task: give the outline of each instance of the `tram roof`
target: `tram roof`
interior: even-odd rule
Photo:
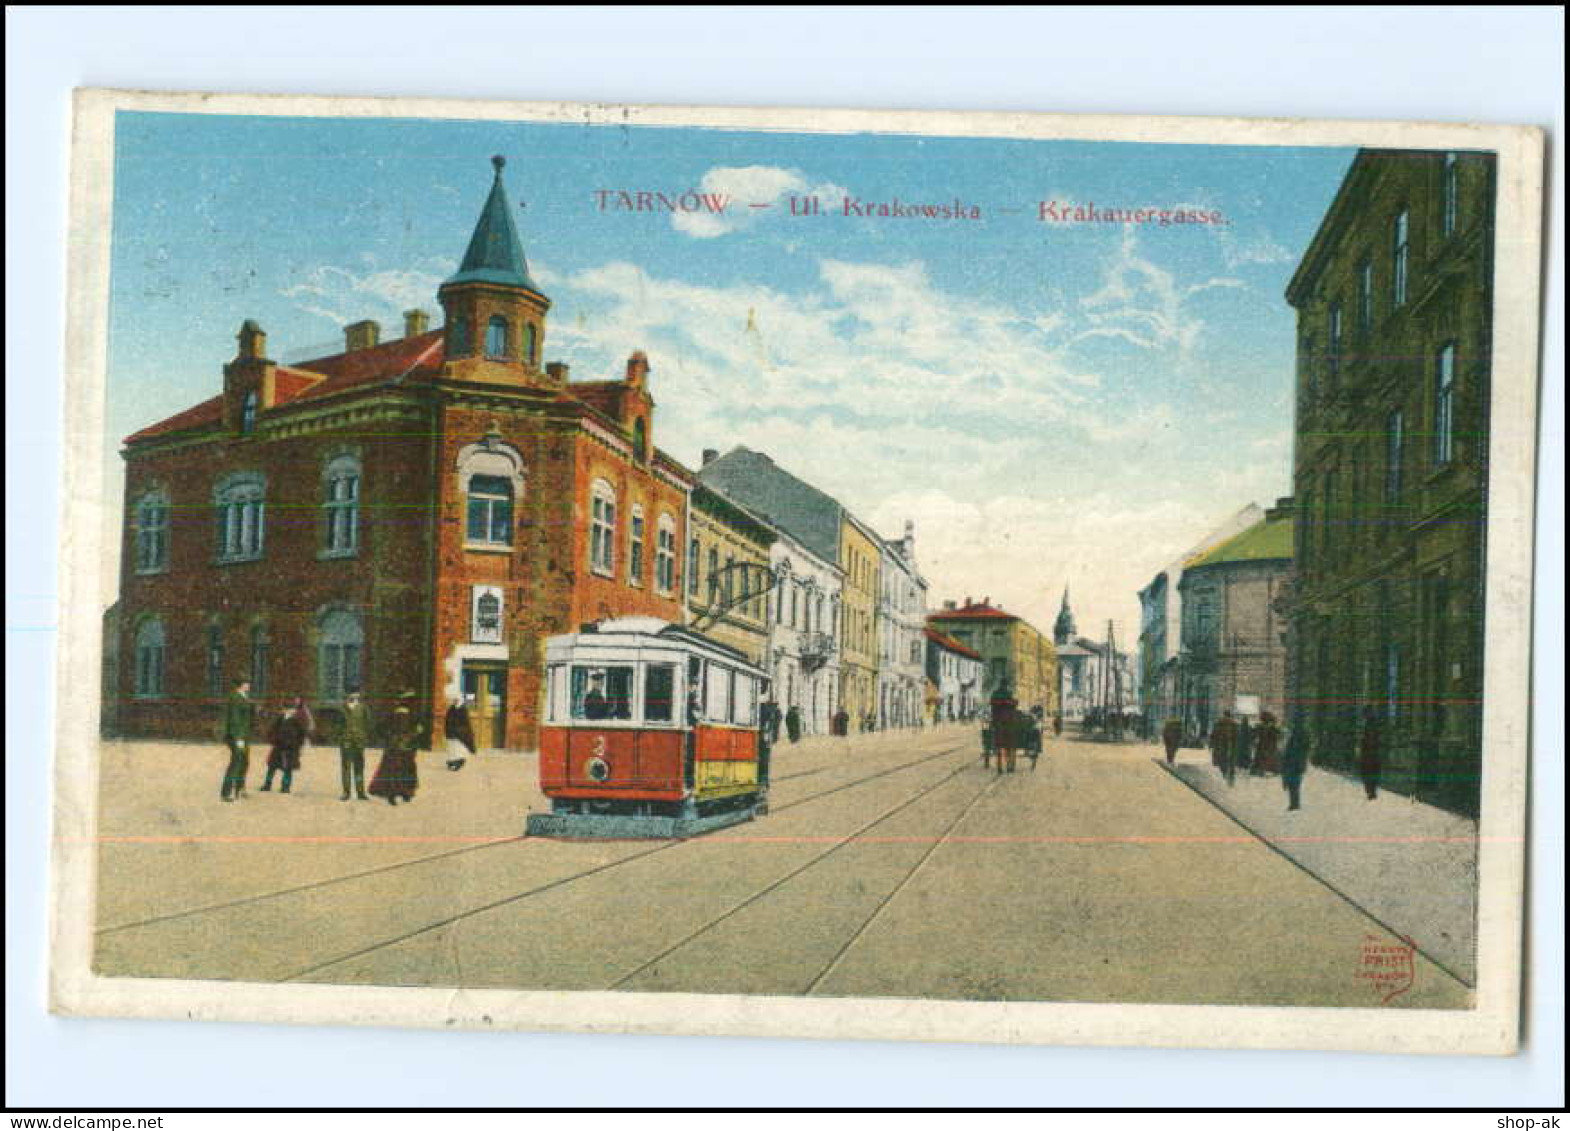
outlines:
[[[684,644],[720,654],[746,667],[761,670],[743,651],[686,627],[651,617],[626,617],[584,624],[577,635],[590,637],[633,636],[655,637],[663,641]]]

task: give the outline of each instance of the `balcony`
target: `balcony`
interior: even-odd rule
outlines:
[[[820,668],[831,659],[835,651],[835,641],[832,635],[822,632],[804,632],[799,635],[799,653],[802,666],[805,671],[811,672]]]

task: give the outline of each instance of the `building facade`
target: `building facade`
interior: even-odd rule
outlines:
[[[854,729],[867,729],[876,725],[878,714],[878,660],[877,614],[881,582],[881,539],[847,512],[842,512],[839,539],[840,563],[843,573],[843,616],[841,634],[841,701]]]
[[[769,667],[773,676],[775,693],[782,712],[797,707],[805,734],[828,734],[840,701],[840,662],[838,636],[841,618],[842,578],[838,567],[823,560],[785,532],[780,534],[772,546],[771,563],[775,578],[769,638]]]
[[[637,614],[682,619],[682,561],[691,474],[654,447],[648,360],[634,353],[620,379],[573,385],[566,365],[542,363],[549,300],[531,277],[511,216],[498,157],[493,185],[459,269],[438,291],[445,325],[432,331],[423,311],[408,312],[402,338],[385,342],[372,321],[348,326],[344,352],[289,367],[270,360],[263,329],[246,320],[219,395],[132,435],[125,443],[126,509],[113,713],[125,735],[208,737],[230,680],[244,676],[265,705],[304,695],[331,736],[337,707],[350,690],[361,690],[379,713],[408,688],[428,713],[461,694],[471,696],[477,738],[484,747],[533,747],[538,729],[544,639],[592,619]]]
[[[985,665],[982,655],[934,627],[925,628],[927,682],[932,702],[929,718],[932,723],[963,722],[976,718],[983,706],[982,693]]]
[[[962,603],[946,602],[941,610],[929,614],[928,625],[981,656],[983,664],[981,695],[983,704],[1001,689],[1008,688],[1022,709],[1032,710],[1038,707],[1049,716],[1059,711],[1057,658],[1052,641],[1023,619],[992,605],[986,597],[975,603],[968,598]]]
[[[1476,814],[1482,768],[1481,703],[1485,643],[1484,604],[1496,160],[1488,153],[1361,150],[1286,290],[1299,322],[1294,469],[1297,583],[1291,606],[1294,694],[1316,763],[1344,770],[1353,766],[1361,717],[1371,708],[1383,722],[1385,778],[1390,787],[1463,813]]]
[[[1147,735],[1156,736],[1167,718],[1181,717],[1182,711],[1177,664],[1181,641],[1179,584],[1185,563],[1198,557],[1221,542],[1263,520],[1266,511],[1251,502],[1213,531],[1155,577],[1139,594],[1141,610],[1141,628],[1138,646],[1138,679],[1140,708],[1145,721]]]
[[[766,666],[770,640],[770,599],[766,581],[771,577],[771,550],[777,536],[772,526],[701,483],[692,490],[686,570],[687,623],[705,635],[742,653],[755,665]]]
[[[1065,721],[1083,721],[1106,712],[1122,714],[1136,707],[1139,701],[1135,668],[1131,655],[1116,647],[1116,641],[1097,641],[1078,634],[1066,587],[1052,633],[1057,663],[1059,708]]]
[[[877,674],[879,729],[918,727],[924,720],[926,658],[925,637],[927,584],[916,567],[913,523],[907,522],[902,539],[879,541],[879,582],[876,627],[879,648]]]
[[[1254,722],[1267,710],[1278,720],[1286,718],[1288,663],[1283,605],[1292,584],[1293,522],[1289,500],[1282,500],[1258,523],[1188,562],[1179,583],[1181,606],[1181,647],[1178,664],[1179,695],[1186,734],[1202,739],[1225,710]]]

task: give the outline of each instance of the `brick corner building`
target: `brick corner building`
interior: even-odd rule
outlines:
[[[1294,472],[1297,580],[1291,607],[1294,699],[1318,764],[1348,770],[1355,760],[1360,719],[1371,708],[1383,723],[1385,780],[1390,787],[1465,814],[1476,814],[1480,790],[1485,561],[1496,162],[1491,153],[1360,150],[1288,288],[1287,298],[1299,316]]]
[[[424,311],[407,312],[402,337],[384,342],[375,321],[349,325],[343,352],[293,366],[271,361],[263,328],[246,319],[219,395],[132,435],[125,443],[127,511],[119,602],[107,625],[117,635],[105,714],[124,735],[209,738],[229,680],[248,677],[265,705],[304,695],[331,734],[334,709],[349,689],[361,688],[379,714],[402,689],[413,689],[431,714],[460,693],[472,696],[476,736],[485,747],[530,747],[536,742],[545,638],[603,616],[643,614],[680,623],[690,472],[654,446],[648,360],[638,351],[617,379],[574,384],[565,364],[542,362],[550,301],[531,277],[511,214],[498,156],[493,183],[459,270],[438,289],[444,324],[433,330]]]

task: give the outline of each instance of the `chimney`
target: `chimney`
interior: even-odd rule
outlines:
[[[351,352],[371,348],[379,344],[380,328],[379,324],[373,320],[363,320],[345,327],[346,351]]]
[[[551,382],[560,385],[567,385],[569,378],[569,364],[562,362],[548,362],[545,367],[546,373]]]
[[[239,344],[237,357],[241,359],[266,359],[266,334],[254,320],[246,319],[237,335],[237,340]]]
[[[629,357],[626,368],[626,383],[635,387],[642,387],[646,380],[650,368],[646,354],[641,350],[637,350]]]
[[[414,338],[427,332],[429,327],[429,314],[422,309],[416,308],[404,312],[404,338]]]
[[[702,451],[702,465],[706,466],[713,462],[717,459],[719,454],[717,449],[707,448]]]
[[[943,609],[946,611],[954,611],[956,608],[956,602],[953,600],[945,600],[943,603]]]

